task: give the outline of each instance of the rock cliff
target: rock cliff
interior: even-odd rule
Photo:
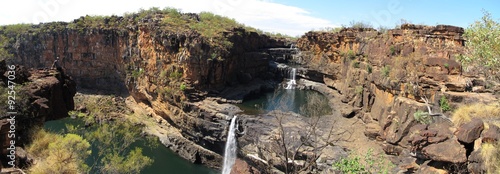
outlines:
[[[494,94],[494,89],[498,88],[498,84],[472,71],[464,71],[460,64],[456,59],[464,50],[464,40],[462,36],[464,29],[448,25],[428,26],[405,24],[398,29],[388,30],[385,34],[372,29],[362,28],[346,28],[336,33],[318,32],[308,32],[298,40],[297,45],[302,52],[303,60],[295,60],[302,63],[309,69],[317,70],[322,82],[337,90],[344,95],[343,102],[360,109],[356,115],[366,123],[365,135],[383,141],[383,147],[386,153],[404,156],[412,155],[419,159],[441,162],[440,165],[463,164],[467,161],[467,157],[472,150],[469,143],[465,143],[455,136],[451,130],[456,129],[448,118],[451,113],[447,107],[456,108],[463,105],[477,102],[488,103],[499,100]],[[433,122],[428,127],[414,115],[423,112],[434,114]],[[460,169],[449,169],[456,172]],[[421,136],[413,136],[419,132]],[[407,171],[417,170],[413,168]]]
[[[178,26],[165,22],[173,17],[164,13],[155,13],[140,17],[134,15],[127,17],[107,17],[96,26],[86,26],[90,17],[83,17],[70,23],[51,23],[29,26],[27,30],[13,34],[4,28],[0,33],[12,37],[7,48],[13,55],[11,62],[21,64],[28,67],[41,69],[51,67],[59,56],[57,65],[76,81],[77,87],[84,92],[125,95],[132,95],[137,102],[146,104],[154,110],[154,114],[182,132],[182,136],[168,137],[162,142],[167,146],[188,160],[215,168],[219,168],[225,139],[226,127],[229,111],[220,113],[219,108],[215,110],[205,103],[195,103],[209,96],[217,96],[229,87],[235,87],[241,84],[248,84],[252,81],[271,78],[268,74],[269,55],[258,50],[265,48],[285,46],[285,42],[241,27],[224,28],[214,36],[208,36],[205,30],[193,29],[193,25],[201,25],[203,18],[195,14],[179,14],[178,19],[192,25]],[[119,25],[111,25],[111,21],[117,21]]]

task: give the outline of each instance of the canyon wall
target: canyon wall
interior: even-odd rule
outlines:
[[[13,54],[13,59],[8,59],[9,63],[20,64],[30,68],[49,70],[58,56],[57,66],[63,69],[65,73],[73,78],[81,92],[103,94],[132,95],[137,102],[144,103],[152,108],[157,115],[182,132],[182,136],[171,135],[163,143],[183,157],[194,163],[204,164],[217,169],[221,166],[220,160],[224,145],[228,112],[222,114],[209,108],[204,108],[192,103],[199,101],[210,95],[217,95],[229,87],[246,84],[254,80],[271,78],[268,72],[269,55],[258,50],[265,48],[285,46],[285,41],[276,39],[240,28],[233,28],[222,33],[220,37],[206,37],[194,30],[184,28],[179,30],[160,26],[160,19],[153,17],[138,23],[128,23],[127,27],[116,28],[90,27],[76,29],[68,26],[72,23],[50,23],[41,25],[54,25],[56,29],[48,30],[35,30],[19,33],[7,49]],[[33,28],[44,28],[39,25],[34,25]]]

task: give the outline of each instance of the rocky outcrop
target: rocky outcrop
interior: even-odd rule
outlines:
[[[383,147],[387,154],[399,155],[402,159],[411,156],[423,160],[442,163],[439,168],[451,164],[463,165],[474,148],[473,142],[479,139],[484,127],[482,121],[474,121],[458,128],[455,134],[451,130],[457,129],[445,117],[450,113],[442,110],[440,100],[451,108],[455,108],[464,104],[479,102],[487,103],[498,100],[491,91],[496,88],[488,85],[488,91],[486,84],[497,84],[478,74],[463,71],[456,58],[463,52],[465,42],[462,36],[464,29],[457,27],[444,25],[432,26],[425,26],[409,24],[404,24],[398,29],[392,29],[383,34],[372,29],[358,28],[345,28],[336,33],[326,32],[308,32],[297,41],[297,46],[302,52],[302,62],[304,66],[317,72],[323,79],[318,81],[323,82],[330,87],[339,91],[343,96],[343,102],[359,110],[356,115],[366,123],[365,135],[377,140],[385,142]],[[431,125],[423,125],[420,118],[416,119],[415,112],[430,112],[434,113],[443,113],[444,117],[430,117]],[[468,95],[472,91],[478,95]]]
[[[6,158],[8,153],[7,148],[11,145],[10,140],[15,141],[16,151],[17,159],[16,164],[21,167],[26,165],[28,159],[22,148],[31,141],[30,136],[33,127],[43,126],[44,121],[54,120],[68,116],[68,111],[74,109],[73,97],[76,92],[76,87],[74,81],[69,77],[65,75],[62,71],[54,70],[29,70],[17,65],[15,71],[18,75],[14,81],[18,87],[15,88],[16,95],[15,100],[14,110],[2,108],[1,112],[3,113],[0,119],[0,136],[5,137],[0,143],[0,147],[2,148],[0,160],[3,166],[8,166],[6,162],[11,161]],[[2,69],[2,88],[6,88],[8,83],[6,74],[6,69]],[[16,137],[8,138],[11,133],[14,133]],[[15,114],[5,114],[7,111],[17,113]],[[4,60],[0,64],[3,64],[2,68],[6,67]],[[11,127],[13,122],[16,127]],[[6,101],[1,103],[8,103]],[[1,100],[7,100],[7,98]],[[1,90],[7,92],[6,90]]]

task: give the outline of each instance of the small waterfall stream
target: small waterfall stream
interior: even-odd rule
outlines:
[[[227,139],[225,147],[224,158],[224,160],[222,174],[230,174],[233,165],[234,165],[236,158],[236,152],[237,146],[236,139],[235,135],[237,127],[237,123],[236,122],[237,116],[234,116],[231,121]]]
[[[290,81],[286,83],[288,84],[287,85],[285,89],[294,89],[294,88],[296,84],[296,68],[292,68],[291,73],[290,71],[289,77]]]

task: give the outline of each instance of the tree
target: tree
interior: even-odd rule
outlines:
[[[322,116],[332,112],[324,105],[328,105],[328,101],[321,97],[321,95],[316,93],[307,96],[306,100],[309,102],[300,108],[301,113],[306,121],[305,125],[301,126],[298,128],[292,128],[287,125],[290,115],[285,112],[277,111],[269,112],[277,121],[278,136],[275,141],[278,148],[273,150],[281,159],[282,165],[286,174],[293,173],[300,173],[306,171],[311,171],[318,166],[316,166],[316,161],[321,155],[323,149],[339,141],[345,141],[341,136],[349,132],[346,130],[335,130],[332,123],[327,130],[324,130],[325,127],[320,127],[320,124],[326,121]],[[286,104],[291,98],[287,95],[279,95],[275,93],[271,101],[274,101],[273,105],[278,106],[277,109],[284,111],[290,110],[290,106]],[[299,158],[302,162],[297,162]]]
[[[468,27],[465,31],[464,36],[466,40],[466,50],[464,55],[458,57],[462,64],[467,67],[471,66],[475,68],[481,68],[482,73],[491,73],[493,77],[499,80],[498,68],[500,68],[500,23],[492,18],[491,14],[486,11],[483,11],[484,16],[480,20],[476,21]]]
[[[132,148],[132,144],[142,138],[140,135],[142,130],[142,126],[134,125],[128,121],[124,120],[118,120],[114,122],[101,124],[93,131],[86,133],[85,136],[90,142],[93,142],[93,147],[97,150],[93,156],[94,163],[91,165],[88,171],[91,173],[109,173],[113,174],[134,173],[138,173],[146,167],[152,164],[153,160],[150,158],[142,154],[142,149],[138,147]]]
[[[37,151],[41,153],[38,155],[46,155],[46,157],[38,162],[30,169],[30,173],[81,173],[85,172],[88,168],[84,161],[91,153],[90,147],[90,143],[84,139],[80,136],[75,134],[67,134],[64,136],[47,133],[42,129],[38,134],[38,141],[34,141],[34,145],[30,149],[32,153],[35,148],[44,148],[35,146],[38,145],[45,145],[47,148],[47,150],[43,152]],[[47,142],[51,140],[54,141],[48,144],[42,142]],[[37,152],[36,150],[33,152]]]

